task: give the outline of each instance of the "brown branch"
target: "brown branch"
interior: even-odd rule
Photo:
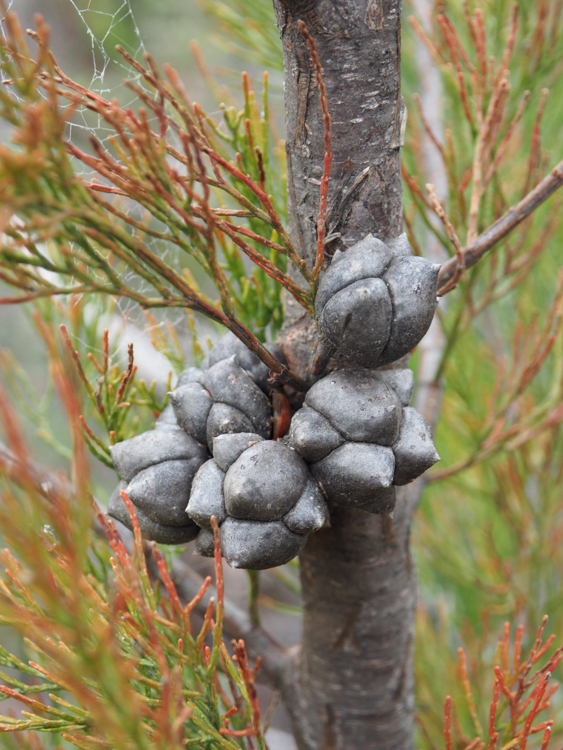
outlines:
[[[563,161],[561,161],[525,198],[515,205],[476,238],[472,244],[462,250],[464,268],[469,268],[476,264],[482,257],[489,250],[512,231],[526,218],[541,205],[555,192],[563,185]],[[457,257],[452,258],[442,265],[438,278],[439,287],[438,297],[451,290],[445,287],[454,276],[459,262]]]

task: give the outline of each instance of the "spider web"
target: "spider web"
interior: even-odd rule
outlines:
[[[122,106],[135,106],[136,96],[125,84],[125,80],[133,81],[146,90],[142,77],[121,58],[115,47],[119,44],[135,59],[143,62],[142,57],[146,49],[129,0],[115,0],[120,6],[112,12],[100,9],[103,0],[67,0],[69,8],[77,15],[81,46],[88,43],[91,62],[89,89],[107,99],[117,98]],[[85,145],[92,135],[102,143],[107,143],[107,138],[115,132],[106,125],[99,115],[83,106],[76,109],[72,121],[67,123],[69,140]],[[81,78],[87,80],[88,68],[82,60],[80,67],[63,65],[64,72],[76,80]],[[75,161],[75,170],[86,179],[91,173],[88,167]],[[7,0],[7,11],[18,12],[18,0]],[[0,38],[5,38],[5,27],[0,14]]]
[[[113,13],[96,9],[97,0],[88,0],[86,7],[80,8],[77,0],[69,0],[79,17],[90,40],[91,46],[94,74],[89,87],[96,91],[96,85],[100,84],[99,93],[103,93],[104,78],[106,70],[113,60],[107,49],[108,44],[120,43],[133,57],[138,58],[145,50],[144,42],[131,7],[130,0],[122,0],[121,6]],[[88,14],[109,19],[108,27],[103,37],[97,38],[88,21]],[[123,38],[116,30],[117,26],[127,19],[129,19],[135,35],[136,45],[131,45],[130,41]],[[129,72],[129,67],[121,63],[121,67]],[[100,57],[102,61],[101,67],[99,63]]]
[[[141,85],[142,81],[139,74],[126,63],[115,50],[115,46],[119,44],[134,58],[142,62],[142,55],[147,51],[131,5],[131,0],[116,0],[119,5],[113,12],[99,9],[104,0],[66,0],[78,18],[78,25],[83,37],[80,41],[89,45],[91,61],[91,78],[87,88],[106,98],[117,97],[127,106],[135,101],[134,94],[124,85],[124,79],[132,80]],[[103,141],[110,134],[104,135],[101,120],[92,121],[89,110],[82,108],[77,111],[75,121],[70,127],[83,129]],[[18,11],[18,0],[7,0],[7,11]],[[78,74],[84,74],[84,70],[69,70],[64,71],[74,77]],[[1,35],[5,36],[4,24],[0,24]]]
[[[135,102],[135,95],[124,85],[124,79],[133,80],[139,85],[143,85],[140,75],[123,60],[115,50],[117,44],[121,45],[133,58],[141,61],[143,54],[146,50],[131,4],[131,0],[122,0],[118,8],[113,12],[99,9],[100,0],[67,0],[78,16],[85,37],[89,40],[92,65],[92,76],[88,87],[94,92],[106,98],[119,98],[127,107]],[[102,120],[85,108],[78,110],[69,134],[72,139],[91,134],[102,142],[113,132],[105,126]],[[77,130],[86,130],[84,134],[73,133]],[[124,34],[125,29],[130,33]]]
[[[141,75],[130,66],[114,48],[120,44],[132,58],[144,64],[143,56],[146,49],[132,6],[133,0],[113,0],[113,8],[106,10],[112,0],[67,0],[67,6],[62,9],[75,14],[75,26],[80,34],[80,45],[87,45],[88,53],[80,62],[80,67],[67,63],[62,65],[64,71],[76,80],[77,76],[85,82],[89,80],[88,89],[109,100],[116,98],[122,107],[136,110],[139,102],[136,95],[124,82],[130,80],[152,97],[157,96],[145,83]],[[90,151],[88,140],[92,136],[103,145],[107,144],[109,137],[116,133],[100,116],[83,105],[76,109],[71,121],[67,123],[67,137],[85,150]],[[119,297],[116,304],[129,323],[141,329],[147,325],[144,315],[137,303],[125,297]],[[180,269],[176,250],[160,240],[145,236],[144,240],[163,261]],[[171,322],[179,334],[186,331],[187,327],[185,315],[177,311],[152,310],[159,326]],[[150,297],[152,287],[132,271],[123,269],[122,275],[123,283]],[[90,181],[94,175],[92,170],[82,162],[73,159],[75,171],[86,181]],[[143,218],[143,208],[128,200],[120,208],[139,220]],[[198,328],[202,328],[205,336],[213,332],[206,321],[198,321]],[[7,0],[7,10],[18,12],[18,0]],[[5,36],[5,28],[0,14],[0,39]],[[47,22],[57,21],[45,13]],[[168,137],[174,140],[174,134],[169,132]],[[89,56],[90,64],[84,62]]]
[[[71,78],[85,82],[90,90],[109,100],[117,98],[121,106],[136,109],[138,102],[135,93],[124,84],[126,80],[132,81],[152,96],[154,92],[148,89],[139,73],[128,64],[114,48],[120,44],[130,56],[142,63],[146,49],[130,0],[114,0],[112,11],[101,9],[102,4],[107,8],[109,3],[98,0],[68,0],[62,11],[74,15],[74,26],[79,34],[80,44],[89,51],[82,56],[79,65],[63,64],[63,69]],[[148,347],[148,340],[144,332],[146,321],[138,305],[128,298],[121,297],[116,300],[121,315],[108,314],[95,306],[87,312],[99,318],[99,328],[110,327],[113,338],[123,339],[119,347],[119,359],[126,360],[127,356],[124,335],[127,329],[127,341],[135,332],[137,347]],[[88,139],[92,136],[104,145],[114,132],[99,115],[83,106],[76,109],[71,122],[66,123],[68,139],[89,151]],[[178,331],[187,329],[185,316],[176,311],[171,314],[154,311],[158,319],[157,326],[164,326],[169,320]],[[149,383],[154,377],[163,382],[169,369],[164,366],[165,358],[153,350],[151,360],[154,372],[147,373]],[[122,277],[124,282],[142,293],[148,293],[151,287],[130,270],[124,270]],[[174,264],[173,251],[162,241],[147,239],[162,259]],[[94,173],[83,162],[73,159],[74,169],[85,181],[90,181]],[[138,219],[142,218],[142,209],[129,200],[122,208]],[[18,0],[6,0],[6,10],[19,13]],[[5,36],[6,32],[0,10],[0,42]],[[55,20],[46,13],[46,21],[52,25]],[[0,141],[4,139],[4,133],[0,131]],[[43,271],[47,277],[51,272]]]
[[[121,0],[118,8],[111,12],[100,9],[101,0],[67,0],[78,16],[85,38],[89,41],[92,71],[88,89],[108,99],[117,98],[122,106],[136,109],[138,102],[136,95],[125,85],[125,80],[132,81],[150,96],[157,96],[146,84],[142,76],[127,63],[115,49],[116,45],[121,45],[132,58],[142,63],[146,47],[131,4],[133,0]],[[72,123],[68,123],[70,140],[85,140],[92,134],[103,145],[115,131],[107,126],[103,119],[85,107],[76,110]],[[146,329],[146,321],[138,305],[130,299],[122,297],[117,300],[118,307],[127,321],[140,331]],[[167,321],[172,323],[178,332],[186,329],[186,319],[183,313],[172,311],[153,311],[153,315],[158,321],[157,326],[165,326]],[[164,242],[145,237],[144,241],[156,251],[161,259],[173,266],[177,262],[174,251]],[[151,287],[132,271],[123,271],[122,280],[142,293],[149,294]],[[121,208],[139,219],[143,216],[142,208],[132,203]],[[88,167],[82,163],[74,162],[78,173],[86,179],[90,178]],[[174,135],[169,132],[168,137],[174,139]]]

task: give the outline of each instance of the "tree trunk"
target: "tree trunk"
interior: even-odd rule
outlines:
[[[306,704],[305,724],[301,718],[299,747],[338,750],[412,750],[414,707],[412,665],[413,630],[416,601],[416,577],[409,544],[413,487],[399,492],[394,517],[370,515],[357,510],[339,510],[331,514],[332,527],[312,536],[301,557],[304,613],[304,629],[299,676],[303,698]]]
[[[304,615],[304,634],[296,672],[298,700],[291,700],[296,739],[301,750],[412,750],[414,706],[412,668],[413,621],[416,598],[416,579],[409,548],[411,516],[421,482],[399,490],[395,517],[375,516],[353,509],[338,509],[332,512],[332,527],[312,535],[301,557]],[[346,248],[370,232],[385,240],[402,233],[400,150],[406,114],[400,93],[400,0],[274,0],[284,51],[289,224],[292,241],[311,267],[315,252],[320,180],[323,168],[323,120],[308,50],[295,22],[303,20],[317,45],[332,121],[332,173],[330,181],[326,263],[337,248]],[[289,300],[282,339],[292,367],[303,374],[311,355],[316,333],[311,320]]]

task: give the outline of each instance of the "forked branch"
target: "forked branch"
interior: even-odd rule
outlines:
[[[491,249],[529,216],[563,185],[563,160],[527,195],[483,232],[469,245],[462,250],[461,255],[462,264],[465,269],[472,267]],[[455,257],[447,261],[441,268],[438,279],[439,287],[438,295],[441,296],[453,288],[448,283],[455,277],[460,261]]]

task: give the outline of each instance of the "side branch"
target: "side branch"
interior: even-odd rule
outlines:
[[[463,267],[467,269],[476,264],[486,252],[506,236],[563,185],[563,161],[561,161],[527,196],[509,210],[480,235],[467,247],[462,250]],[[442,266],[438,278],[439,287],[438,295],[442,296],[454,287],[447,285],[455,275],[459,264],[458,257],[453,257]]]

